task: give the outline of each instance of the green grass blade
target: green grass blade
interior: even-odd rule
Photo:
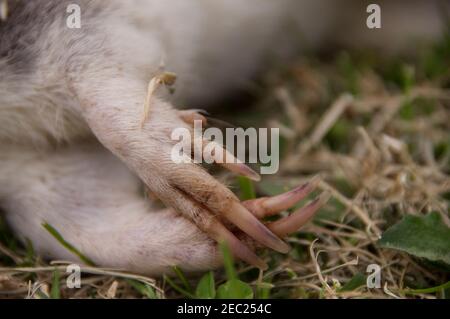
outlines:
[[[81,260],[86,264],[90,266],[95,266],[94,262],[90,259],[84,255],[77,249],[63,238],[61,234],[52,226],[46,222],[41,225],[61,244],[61,245],[74,254]]]
[[[191,293],[193,293],[193,290],[186,277],[179,267],[177,266],[173,266],[173,269],[176,274],[183,284],[185,288],[185,290]]]
[[[220,246],[223,257],[224,266],[227,276],[228,280],[238,279],[237,274],[234,265],[234,261],[230,251],[226,243],[221,241]]]
[[[59,269],[55,269],[53,273],[52,283],[50,295],[51,299],[59,299],[61,298],[60,293],[60,274],[58,270]]]
[[[182,294],[186,297],[191,299],[195,299],[195,296],[191,293],[182,288],[173,282],[168,276],[164,275],[164,279],[173,289]]]
[[[450,287],[450,281],[448,282],[438,286],[428,288],[420,289],[405,289],[403,292],[406,294],[420,294],[435,293],[440,292],[446,289],[449,289]]]

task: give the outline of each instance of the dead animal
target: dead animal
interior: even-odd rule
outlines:
[[[326,193],[287,217],[265,224],[261,219],[288,209],[314,190],[319,180],[315,179],[284,194],[242,202],[226,187],[195,163],[175,163],[169,158],[173,142],[169,134],[176,128],[191,128],[193,119],[203,119],[196,111],[179,110],[174,106],[204,107],[234,91],[263,68],[268,58],[286,59],[304,48],[313,49],[332,42],[345,45],[379,46],[388,51],[401,50],[410,36],[431,39],[438,36],[442,27],[434,1],[382,1],[383,28],[372,32],[365,25],[366,8],[358,1],[348,1],[348,6],[336,1],[260,0],[134,0],[130,1],[70,0],[2,0],[0,30],[0,202],[6,220],[19,238],[31,240],[38,254],[48,258],[80,261],[52,237],[41,225],[46,222],[58,230],[65,239],[100,266],[120,268],[141,273],[157,275],[176,265],[187,271],[198,271],[217,267],[222,262],[216,241],[226,240],[235,256],[263,269],[266,263],[256,255],[254,248],[267,247],[286,254],[290,247],[281,239],[301,227],[329,197]],[[141,193],[142,183],[167,206],[159,208]],[[226,168],[251,177],[256,175],[241,162]],[[176,90],[171,96],[161,87],[174,83],[176,73]]]

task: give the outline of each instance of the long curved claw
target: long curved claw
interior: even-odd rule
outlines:
[[[260,221],[242,205],[238,198],[227,188],[202,169],[192,164],[183,164],[186,166],[179,166],[175,187],[179,190],[183,191],[186,195],[204,207],[209,211],[229,221],[258,242],[268,247],[281,252],[287,252],[290,247],[274,234]],[[186,210],[182,203],[174,203],[173,198],[167,198],[167,200],[172,202],[172,207],[176,208],[181,212]],[[191,216],[192,220],[198,217]]]
[[[320,181],[320,177],[315,175],[310,181],[291,190],[287,192],[277,195],[270,197],[265,197],[247,201],[243,203],[245,207],[249,209],[257,218],[262,218],[276,214],[291,207],[304,198],[310,194],[316,188]]]
[[[212,238],[218,242],[225,241],[228,245],[231,251],[234,255],[242,260],[263,270],[267,269],[267,264],[262,260],[251,250],[245,245],[233,234],[224,227],[219,221],[213,223],[207,228],[204,231],[209,234]]]
[[[290,215],[286,217],[276,221],[268,224],[268,228],[280,237],[284,237],[291,233],[296,231],[310,220],[325,203],[330,199],[331,195],[329,192],[324,192],[307,205],[301,208],[295,212]]]
[[[233,202],[227,210],[222,213],[228,220],[234,224],[244,232],[257,241],[261,244],[282,253],[287,253],[290,249],[289,245],[283,241],[274,234],[252,214],[243,206],[237,202]]]
[[[211,141],[204,139],[202,142],[203,148],[212,156],[212,160],[217,164],[230,171],[242,176],[248,177],[250,179],[256,181],[260,181],[261,179],[260,175],[253,170],[237,158],[221,145],[215,141]]]
[[[185,212],[190,218],[192,222],[209,236],[209,237],[218,242],[225,241],[229,246],[231,251],[236,257],[264,270],[267,266],[255,253],[242,242],[222,224],[220,220],[206,207],[202,204],[196,201],[183,191],[174,188],[170,188],[167,190],[173,192],[172,195],[175,200],[173,208],[181,213]],[[268,229],[267,232],[271,233]]]
[[[315,176],[308,182],[300,186],[295,188],[289,192],[268,198],[260,204],[267,210],[268,214],[282,211],[289,208],[304,198],[312,192],[316,188],[320,181],[320,176]]]

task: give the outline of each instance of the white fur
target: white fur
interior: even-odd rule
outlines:
[[[154,207],[144,197],[140,181],[119,161],[99,145],[90,143],[54,151],[37,153],[33,151],[15,147],[8,148],[6,154],[0,155],[0,160],[5,164],[0,169],[0,185],[8,184],[8,188],[2,188],[0,199],[5,210],[14,212],[6,215],[8,222],[20,239],[31,239],[36,251],[42,256],[55,259],[78,260],[41,226],[43,222],[47,222],[59,231],[63,237],[99,265],[149,274],[159,274],[170,269],[174,265],[182,265],[185,270],[192,271],[215,267],[220,263],[215,244],[189,221],[170,210]]]

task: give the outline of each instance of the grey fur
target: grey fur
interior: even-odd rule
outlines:
[[[33,71],[33,66],[38,58],[35,47],[40,39],[45,36],[51,24],[55,21],[60,21],[60,26],[63,27],[63,15],[65,11],[66,1],[53,1],[37,0],[31,1],[23,0],[9,1],[9,14],[5,21],[0,22],[0,57],[10,69],[17,73],[29,73]]]

